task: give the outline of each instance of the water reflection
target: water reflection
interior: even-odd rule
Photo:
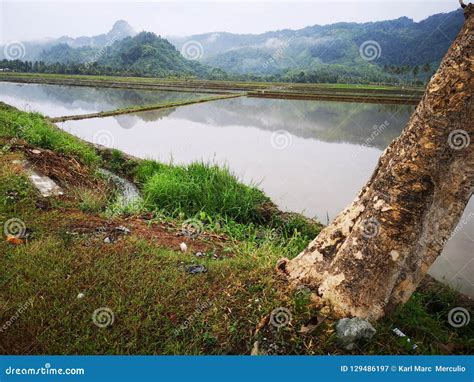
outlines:
[[[0,100],[25,111],[36,111],[48,116],[53,117],[100,112],[134,106],[155,104],[165,102],[172,102],[187,99],[205,98],[207,94],[182,92],[139,90],[128,89],[98,88],[36,84],[23,84],[4,82],[0,82]]]
[[[413,111],[411,106],[256,99],[238,98],[182,107],[173,110],[155,111],[99,120],[70,121],[60,125],[65,129],[87,140],[93,141],[95,132],[105,128],[114,138],[113,146],[139,157],[179,163],[189,163],[196,160],[212,161],[229,167],[246,182],[257,181],[261,187],[281,208],[301,212],[311,217],[315,216],[325,223],[335,217],[354,197],[370,176],[383,149],[400,133]],[[474,296],[472,251],[474,247],[474,219],[470,219],[448,244],[443,254],[429,272],[438,279],[458,288],[467,294]],[[284,131],[288,134],[284,150],[275,146],[275,135]],[[474,201],[470,202],[464,217],[474,214]],[[122,127],[125,123],[134,128],[126,130]]]

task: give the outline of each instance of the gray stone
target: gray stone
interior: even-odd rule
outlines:
[[[131,230],[123,226],[119,226],[115,228],[115,231],[117,231],[126,235],[130,234],[131,232]]]
[[[356,317],[351,319],[347,318],[343,318],[337,322],[336,327],[337,336],[339,344],[347,350],[352,350],[355,346],[358,341],[363,340],[367,341],[371,339],[376,332],[376,331],[370,323],[362,319]]]
[[[190,265],[186,267],[186,272],[192,274],[205,273],[207,272],[207,268],[202,265],[201,265],[193,264],[195,265]]]

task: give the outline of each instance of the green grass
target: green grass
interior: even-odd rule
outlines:
[[[75,191],[75,196],[78,201],[78,206],[81,211],[85,212],[96,213],[96,214],[104,212],[109,203],[109,199],[105,190],[101,190],[91,189],[83,187],[78,187]]]
[[[265,221],[258,208],[270,200],[260,191],[255,187],[243,185],[228,169],[203,163],[193,163],[186,166],[151,164],[147,162],[139,166],[138,171],[140,179],[143,183],[144,198],[147,206],[151,209],[155,208],[165,210],[173,214],[184,213],[187,217],[191,217],[203,211],[210,216],[220,216],[240,222],[253,222],[260,223]]]
[[[258,205],[267,199],[251,187],[240,185],[228,171],[201,164],[175,167],[151,161],[131,162],[118,152],[110,151],[104,162],[129,176],[133,176],[176,210],[162,210],[163,215],[154,214],[142,222],[149,230],[170,224],[180,227],[187,211],[205,223],[206,232],[231,236],[220,251],[222,255],[218,261],[209,256],[197,258],[193,253],[183,253],[177,248],[160,246],[161,237],[157,234],[147,238],[143,231],[132,227],[133,220],[104,216],[105,201],[113,200],[114,192],[106,188],[100,196],[95,189],[80,186],[68,188],[66,198],[50,198],[51,208],[37,209],[37,201],[43,201],[14,161],[23,159],[22,152],[5,149],[0,156],[0,225],[12,218],[20,219],[31,232],[30,240],[16,247],[0,239],[0,327],[18,312],[19,306],[29,304],[8,329],[1,331],[0,354],[249,354],[255,341],[259,341],[261,351],[274,354],[348,354],[337,345],[333,321],[327,318],[310,334],[302,335],[299,329],[318,314],[326,314],[312,303],[308,290],[291,291],[275,272],[275,264],[282,256],[293,257],[314,236],[317,229],[298,215],[276,215],[265,225],[249,222],[236,222],[237,217],[258,214]],[[375,324],[377,333],[372,341],[355,349],[353,354],[470,354],[474,345],[473,325],[457,328],[449,325],[447,317],[451,308],[460,306],[470,310],[473,306],[447,287],[421,287],[405,305]],[[286,307],[292,314],[291,324],[279,329],[266,325],[256,332],[260,323],[274,308]],[[92,320],[94,310],[106,307],[114,313],[114,323],[106,328],[97,327]],[[126,225],[133,231],[108,244],[103,241],[107,234],[96,228]],[[415,352],[391,331],[397,326],[419,346]],[[183,270],[188,264],[202,264],[209,270],[206,274],[190,275]],[[237,212],[233,203],[241,197],[242,186],[249,193],[244,200],[248,202],[246,209]],[[206,185],[204,195],[198,194],[200,181]],[[224,185],[234,191],[232,195],[226,195]],[[189,202],[185,197],[196,197],[198,202]],[[83,293],[85,297],[78,300],[77,293]],[[176,192],[178,201],[170,200]],[[176,188],[185,183],[184,191]],[[221,218],[224,211],[230,218]]]
[[[266,195],[254,185],[246,185],[241,183],[236,176],[227,169],[205,163],[195,163],[180,166],[164,164],[151,160],[143,160],[135,168],[135,178],[143,193],[145,208],[151,211],[160,211],[166,216],[185,219],[190,218],[198,221],[208,229],[226,234],[239,240],[249,240],[259,242],[271,240],[292,248],[296,253],[302,250],[309,240],[313,239],[321,230],[321,225],[298,214],[281,213]]]
[[[29,144],[42,148],[52,150],[60,153],[77,156],[81,161],[87,164],[98,164],[99,158],[92,147],[88,145],[71,135],[61,130],[47,121],[40,113],[27,113],[19,111],[0,102],[0,137],[14,137],[25,140]]]

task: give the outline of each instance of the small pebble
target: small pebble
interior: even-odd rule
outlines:
[[[182,252],[186,252],[187,251],[187,247],[186,243],[182,242],[180,245],[180,249]]]
[[[123,226],[119,226],[115,228],[115,230],[120,232],[126,235],[130,234],[131,232],[131,230]]]
[[[104,243],[108,243],[107,244],[111,243],[111,239],[108,237],[107,236],[104,240]]]
[[[194,265],[190,265],[185,268],[186,272],[192,274],[205,273],[207,272],[207,268],[206,268],[202,265],[196,264],[192,264]]]
[[[79,293],[77,296],[78,299],[81,299],[85,297],[86,296],[82,293]]]

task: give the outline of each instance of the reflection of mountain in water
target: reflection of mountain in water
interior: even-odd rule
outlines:
[[[54,103],[55,102],[63,106],[70,106],[75,108],[94,109],[98,111],[102,111],[133,106],[137,106],[153,104],[205,97],[207,95],[201,93],[157,91],[125,89],[99,88],[55,85],[0,83],[0,90],[3,94],[12,95],[27,100],[35,102],[43,102],[47,100]]]
[[[129,114],[125,114],[113,116],[113,117],[122,128],[126,129],[130,129],[134,127],[136,123],[140,121],[140,120],[144,121],[149,122],[157,121],[172,114],[177,108],[168,108],[164,109],[150,111],[146,111],[137,113]]]
[[[343,142],[368,145],[383,149],[394,139],[398,136],[414,110],[414,106],[349,103],[318,101],[284,100],[275,100],[251,98],[238,98],[196,105],[189,107],[179,108],[173,114],[173,118],[184,118],[196,122],[218,126],[250,126],[270,131],[285,130],[296,136],[332,142]]]

